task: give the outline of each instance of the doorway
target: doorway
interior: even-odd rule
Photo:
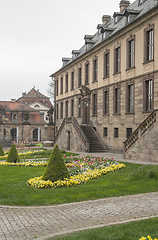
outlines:
[[[68,134],[67,139],[67,150],[70,150],[70,131],[67,131]]]
[[[17,139],[17,129],[16,128],[12,128],[10,132],[11,136],[11,140],[14,141],[18,140]]]

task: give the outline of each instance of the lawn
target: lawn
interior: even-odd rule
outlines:
[[[113,173],[109,173],[97,179],[90,180],[85,184],[67,188],[63,187],[54,189],[49,188],[47,189],[38,189],[28,186],[26,183],[27,180],[34,177],[43,175],[45,167],[24,167],[0,166],[0,204],[5,205],[30,206],[49,205],[65,203],[95,199],[111,197],[128,195],[149,192],[158,191],[158,179],[154,178],[136,179],[129,179],[129,174],[135,170],[133,169],[138,169],[141,165],[136,164],[126,163],[126,168],[120,170]]]
[[[105,227],[88,230],[81,231],[72,233],[72,234],[61,236],[56,237],[47,239],[48,240],[139,240],[142,236],[147,237],[148,235],[154,240],[154,238],[158,238],[158,218],[150,218],[150,219],[133,222],[127,224],[123,224]],[[148,237],[147,240],[149,240]]]

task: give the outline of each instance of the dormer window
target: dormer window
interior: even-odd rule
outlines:
[[[98,30],[102,35],[102,40],[106,38],[110,35],[112,31],[114,31],[115,28],[110,28],[106,26],[103,24],[98,24],[97,28]]]
[[[113,16],[114,18],[114,24],[115,24],[121,20],[124,15],[124,13],[120,12],[114,12]]]
[[[98,35],[102,34],[101,33],[101,28],[99,28],[98,31]]]
[[[130,15],[128,15],[127,18],[127,23],[129,23],[131,18],[130,19]]]
[[[39,108],[39,105],[37,104],[33,107],[38,108]]]
[[[18,120],[18,113],[16,112],[12,112],[12,120]]]
[[[124,13],[124,15],[126,18],[126,23],[130,23],[131,21],[135,19],[135,18],[140,12],[141,11],[130,9],[126,9]]]
[[[62,58],[63,66],[63,67],[67,65],[70,60],[70,58]]]
[[[114,20],[115,25],[118,21],[118,17],[117,15],[114,19]]]
[[[81,51],[79,50],[72,50],[72,55],[73,59],[74,59],[80,55]]]

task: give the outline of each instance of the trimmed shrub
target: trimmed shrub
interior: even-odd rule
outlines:
[[[43,180],[49,180],[53,182],[59,180],[64,180],[64,178],[69,178],[70,176],[70,174],[67,168],[63,158],[61,154],[57,144],[56,144],[53,150],[49,160],[48,164],[42,177]]]
[[[2,146],[0,144],[0,156],[4,156],[4,152]]]
[[[17,150],[15,144],[12,144],[12,145],[8,154],[6,161],[8,162],[12,162],[17,163],[15,162],[19,160],[19,159]]]

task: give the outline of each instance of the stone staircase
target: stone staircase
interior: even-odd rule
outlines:
[[[92,127],[88,125],[80,125],[81,128],[84,133],[89,141],[89,152],[105,152],[106,150],[105,148],[98,137],[96,133]]]
[[[158,162],[158,113],[158,109],[155,109],[138,127],[123,144],[124,144],[124,158],[132,160],[138,160],[152,162]]]

